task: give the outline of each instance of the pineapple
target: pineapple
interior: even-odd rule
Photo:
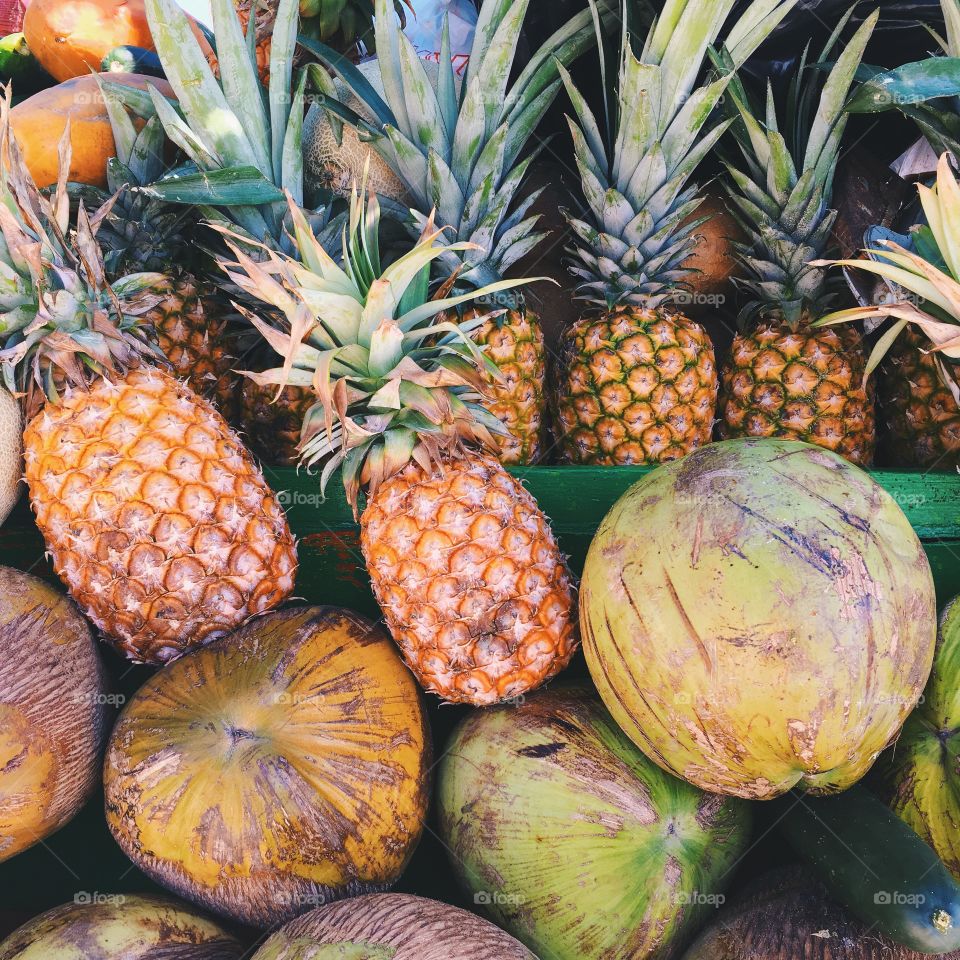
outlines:
[[[741,281],[752,297],[742,313],[743,330],[736,338],[723,371],[720,405],[720,434],[723,438],[768,437],[794,439],[823,446],[864,467],[872,463],[875,440],[874,396],[865,381],[866,359],[859,332],[853,326],[842,331],[813,327],[837,293],[825,270],[810,262],[825,254],[837,212],[830,208],[833,179],[846,119],[843,106],[878,16],[876,12],[862,23],[822,84],[819,100],[815,97],[827,60],[850,14],[841,20],[816,64],[808,65],[805,52],[789,92],[789,128],[781,134],[772,92],[768,87],[765,111],[758,115],[750,106],[743,86],[737,81],[729,89],[738,119],[734,130],[745,161],[740,167],[728,164],[730,198],[751,241],[737,245]]]
[[[710,441],[718,387],[713,346],[704,329],[681,312],[676,303],[689,297],[683,281],[692,274],[684,264],[694,251],[700,218],[693,216],[705,196],[686,182],[728,125],[723,123],[704,133],[704,126],[733,74],[791,7],[793,0],[755,0],[727,37],[732,68],[698,86],[708,47],[715,41],[733,7],[733,0],[667,0],[638,56],[628,30],[623,30],[618,65],[618,90],[605,126],[606,134],[564,69],[562,75],[578,119],[569,121],[587,209],[583,219],[567,214],[572,236],[570,270],[589,309],[563,335],[557,374],[557,428],[565,457],[571,462],[602,465],[653,463],[676,459]]]
[[[301,450],[304,465],[322,465],[322,490],[339,468],[347,495],[356,512],[361,490],[367,495],[361,522],[361,545],[377,600],[409,666],[426,689],[449,701],[484,705],[523,695],[566,667],[576,648],[574,599],[569,576],[549,526],[532,497],[488,450],[503,425],[479,403],[494,367],[469,336],[488,319],[470,312],[459,324],[435,318],[473,299],[511,289],[522,281],[500,281],[463,294],[426,300],[429,265],[441,257],[471,253],[469,243],[435,244],[442,234],[429,219],[419,243],[383,270],[378,247],[379,211],[375,194],[364,204],[364,185],[351,198],[350,229],[345,231],[342,270],[325,252],[292,204],[294,229],[302,263],[275,253],[260,263],[234,246],[235,262],[223,264],[235,284],[286,316],[283,327],[270,327],[253,311],[248,317],[285,362],[255,378],[264,385],[312,388],[316,398],[305,419]]]
[[[249,377],[245,377],[240,387],[239,416],[245,439],[250,449],[263,463],[273,466],[295,466],[299,461],[299,444],[305,415],[315,401],[313,393],[306,386],[285,386],[278,392],[277,388],[259,383]]]
[[[371,120],[364,128],[372,138],[369,145],[404,184],[417,232],[421,231],[435,208],[436,222],[475,244],[461,255],[446,255],[437,263],[447,274],[456,273],[456,289],[467,289],[498,281],[515,262],[538,246],[547,234],[536,229],[539,217],[526,215],[538,193],[514,202],[531,162],[543,147],[542,143],[518,158],[559,89],[558,64],[571,62],[594,42],[591,12],[580,13],[541,45],[511,84],[511,69],[529,0],[488,2],[481,7],[466,75],[460,84],[449,57],[449,35],[445,29],[438,65],[424,63],[396,24],[387,0],[375,0],[375,35],[383,99],[361,73],[318,43],[308,45],[351,91],[350,103]],[[501,417],[509,433],[500,455],[508,463],[531,463],[543,453],[547,394],[538,320],[515,296],[502,305],[510,308],[495,319],[495,327],[476,330],[504,360],[486,407]]]
[[[952,171],[948,153],[939,158],[935,186],[917,185],[927,225],[915,229],[915,250],[910,250],[889,239],[879,238],[867,253],[871,259],[814,262],[817,267],[836,265],[862,269],[889,282],[897,293],[889,301],[838,311],[821,318],[817,325],[828,328],[858,320],[895,320],[875,344],[865,370],[869,374],[886,360],[888,382],[894,386],[886,395],[893,407],[893,437],[903,443],[896,459],[913,460],[928,468],[953,469],[960,467],[960,272],[960,237],[956,226],[960,219],[960,185]]]
[[[177,376],[186,381],[197,394],[214,400],[226,417],[230,410],[230,356],[226,346],[226,310],[217,298],[206,293],[202,282],[197,278],[195,247],[189,235],[189,210],[122,187],[144,187],[159,179],[165,170],[164,133],[158,117],[152,117],[138,133],[124,105],[108,90],[102,90],[118,154],[107,163],[108,194],[87,187],[84,196],[94,196],[102,205],[113,192],[121,191],[98,229],[97,238],[103,252],[109,282],[133,272],[157,272],[165,277],[157,306],[142,319],[154,328],[158,344]]]
[[[292,591],[297,563],[294,543],[283,512],[248,454],[214,408],[181,382],[153,365],[163,359],[145,336],[143,317],[157,306],[159,273],[134,273],[108,282],[95,232],[109,214],[109,205],[89,217],[81,201],[72,232],[66,182],[70,158],[69,130],[60,143],[61,178],[51,198],[44,197],[30,178],[11,132],[9,93],[0,105],[0,214],[5,242],[0,257],[6,295],[4,321],[8,337],[0,356],[6,386],[27,396],[28,421],[24,435],[25,469],[31,504],[55,568],[79,606],[118,650],[139,662],[162,663],[231,631],[249,618],[276,606]]]
[[[892,464],[910,467],[960,468],[960,403],[944,381],[936,356],[930,352],[931,344],[919,329],[907,327],[899,336],[877,370],[877,395],[888,435],[885,450]]]
[[[154,91],[148,96],[108,82],[103,85],[119,100],[150,122],[156,116],[171,140],[181,146],[199,172],[193,175],[179,169],[139,190],[158,203],[180,204],[191,218],[215,222],[250,241],[249,251],[254,254],[260,243],[296,255],[296,247],[290,243],[285,191],[302,203],[304,190],[302,151],[305,75],[293,86],[293,95],[265,96],[232,0],[213,0],[218,56],[225,69],[218,81],[189,29],[187,17],[173,0],[146,0],[146,12],[155,35],[158,54],[178,99],[170,103]],[[213,370],[207,362],[200,375],[210,380],[222,412],[252,438],[269,434],[279,413],[266,410],[265,402],[243,404],[243,390],[228,370],[221,375],[222,339],[218,346],[215,323],[207,342],[215,351]],[[298,11],[297,0],[284,0],[275,5],[270,66],[272,87],[282,91],[290,90]],[[343,217],[330,217],[330,207],[321,207],[308,214],[312,227],[329,250],[339,242]],[[219,272],[208,281],[226,302],[235,301],[243,292],[232,289]],[[178,344],[196,335],[196,328],[182,321],[174,332]],[[240,345],[231,342],[231,352],[241,355]],[[205,305],[218,302],[212,297],[206,297]]]

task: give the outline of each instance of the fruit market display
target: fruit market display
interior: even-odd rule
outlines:
[[[29,0],[20,33],[0,39],[0,736],[0,960],[862,960],[960,956],[957,661],[960,639],[960,2],[860,5],[786,0],[209,0],[209,10],[175,0]]]

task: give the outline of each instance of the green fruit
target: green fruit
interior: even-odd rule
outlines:
[[[583,644],[591,674],[610,712],[636,744],[661,767],[707,790],[749,798],[770,799],[797,785],[815,794],[840,791],[860,779],[897,732],[915,704],[929,675],[936,637],[936,610],[932,575],[923,547],[897,503],[866,473],[824,449],[788,440],[736,440],[713,444],[645,476],[617,502],[600,525],[587,556],[579,601]]]
[[[28,46],[23,33],[19,32],[7,36],[0,39],[0,77],[4,82],[24,78],[33,78],[43,72]]]
[[[244,955],[243,946],[219,926],[191,909],[172,900],[160,897],[78,894],[78,902],[63,905],[38,916],[16,931],[0,945],[0,960],[147,960],[235,960]]]
[[[920,704],[907,720],[895,747],[886,759],[884,771],[892,792],[890,804],[895,813],[917,832],[937,853],[954,877],[960,879],[960,603],[955,599],[946,607],[941,618],[938,644],[931,675]]]
[[[749,837],[749,806],[741,801],[707,794],[662,772],[630,742],[590,690],[575,688],[541,692],[522,704],[472,714],[459,727],[441,765],[439,785],[439,825],[454,869],[474,900],[497,922],[542,957],[554,960],[606,960],[613,957],[648,958],[666,956],[723,900],[720,894]]]
[[[900,944],[920,952],[938,954],[960,950],[960,888],[931,848],[867,789],[859,785],[835,797],[811,799],[795,793],[776,802],[775,813],[780,830],[799,857],[805,860],[837,901],[869,927]]]

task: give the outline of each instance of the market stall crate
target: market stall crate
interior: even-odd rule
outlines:
[[[71,824],[45,841],[0,866],[0,889],[5,893],[0,910],[0,935],[44,909],[80,896],[99,896],[159,889],[127,860],[105,827],[102,795],[97,795]],[[357,525],[339,487],[334,485],[325,501],[320,497],[316,477],[301,470],[266,468],[267,478],[282,500],[299,543],[300,568],[295,595],[306,602],[344,606],[374,617],[378,615],[359,549]],[[613,503],[647,470],[643,468],[534,467],[514,470],[547,513],[573,569],[578,573],[596,528]],[[881,470],[872,474],[902,508],[923,542],[933,570],[940,603],[960,592],[960,478],[951,473],[928,473]],[[459,896],[450,883],[445,849],[430,825],[398,889],[452,901]],[[31,571],[58,582],[44,558],[44,547],[24,502],[0,530],[0,563]],[[103,648],[118,706],[138,688],[153,669],[131,664]],[[454,726],[471,709],[446,705],[428,696],[435,749],[439,758]],[[775,836],[741,866],[738,876],[748,877],[769,864],[788,857]],[[585,665],[579,656],[566,676],[586,676]]]

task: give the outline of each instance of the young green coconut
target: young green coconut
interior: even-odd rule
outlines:
[[[392,634],[422,686],[449,701],[483,705],[518,696],[538,686],[565,667],[576,649],[573,594],[568,573],[547,521],[530,495],[491,453],[502,425],[483,405],[493,366],[470,336],[488,315],[470,315],[458,324],[443,317],[444,311],[528,282],[502,280],[465,294],[427,299],[428,270],[435,260],[473,250],[468,241],[442,245],[431,218],[414,248],[383,269],[378,245],[379,209],[375,195],[364,201],[365,183],[351,197],[349,230],[344,231],[342,269],[314,238],[299,207],[289,202],[300,262],[269,250],[265,262],[255,262],[230,240],[237,262],[222,264],[233,282],[249,295],[264,301],[286,318],[284,330],[273,327],[246,310],[249,319],[283,360],[283,366],[252,377],[263,384],[311,387],[318,398],[305,417],[301,445],[302,463],[321,466],[321,489],[326,490],[335,471],[340,468],[348,500],[357,512],[361,491],[367,494],[361,521],[361,545],[375,593]]]
[[[936,407],[930,407],[925,429],[917,431],[917,459],[926,466],[947,469],[960,465],[960,418],[955,415],[960,398],[960,234],[957,224],[960,213],[960,186],[952,170],[948,153],[943,153],[938,162],[936,182],[932,187],[917,185],[927,224],[914,231],[916,251],[908,250],[891,239],[877,238],[875,247],[866,251],[868,258],[813,262],[818,267],[834,265],[864,270],[890,282],[902,294],[891,301],[837,311],[822,318],[815,326],[826,326],[862,320],[882,321],[889,317],[894,321],[877,341],[865,367],[868,377],[892,350],[898,338],[919,335],[928,346],[924,353],[931,358],[946,395],[939,405],[944,415],[939,417]]]

